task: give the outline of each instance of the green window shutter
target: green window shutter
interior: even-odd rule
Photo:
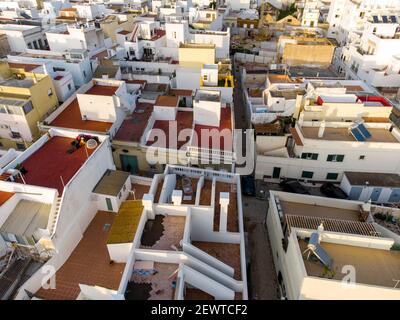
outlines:
[[[343,162],[344,158],[344,155],[337,155],[337,162]]]
[[[307,171],[302,171],[302,178],[310,178],[310,180],[313,176],[313,172]]]
[[[301,157],[302,159],[306,159],[307,157],[307,153],[302,153]]]
[[[314,153],[312,155],[312,160],[317,160],[318,158],[318,154]]]
[[[327,160],[328,161],[332,161],[333,157],[333,155],[328,155]]]
[[[337,180],[338,176],[338,174],[336,173],[328,173],[326,177],[327,180]]]

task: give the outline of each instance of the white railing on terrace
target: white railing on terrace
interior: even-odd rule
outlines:
[[[224,160],[229,162],[233,162],[235,159],[235,153],[231,151],[220,150],[218,149],[201,148],[193,146],[189,146],[188,145],[187,150],[189,154],[189,157],[199,159],[197,158],[206,159],[213,159]]]
[[[233,183],[237,180],[235,180],[236,174],[231,173],[227,172],[210,170],[206,169],[199,169],[191,167],[187,167],[171,165],[168,165],[165,170],[165,174],[169,174],[174,173],[180,175],[185,175],[191,177],[199,177],[203,175],[206,178],[217,178],[220,180],[225,180],[225,182],[228,182]]]

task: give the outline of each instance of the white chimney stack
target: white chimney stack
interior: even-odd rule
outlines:
[[[321,138],[322,138],[324,133],[325,127],[325,122],[324,120],[322,121],[321,122],[318,133],[318,137]]]
[[[172,195],[172,202],[174,206],[181,205],[182,201],[182,194],[183,196],[182,190],[173,190]]]

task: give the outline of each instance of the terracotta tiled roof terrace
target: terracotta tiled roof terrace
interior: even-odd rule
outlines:
[[[116,263],[110,264],[110,259],[106,243],[110,228],[104,228],[108,225],[112,225],[113,221],[115,217],[115,213],[102,211],[99,210],[84,233],[83,237],[68,259],[56,273],[56,289],[40,289],[36,294],[43,299],[56,300],[71,300],[76,299],[80,292],[79,284],[91,285],[95,285],[114,290],[117,290],[125,267],[125,263]]]
[[[98,132],[107,132],[111,128],[112,124],[111,122],[107,122],[88,120],[83,120],[78,101],[76,98],[50,123],[51,126],[65,128],[84,130]]]
[[[146,127],[149,119],[153,110],[153,105],[146,103],[138,103],[134,112],[130,115],[126,117],[117,133],[114,138],[114,140],[127,141],[135,142],[139,142]]]
[[[71,148],[71,142],[75,139],[64,137],[56,136],[51,138],[41,147],[24,161],[21,165],[28,171],[24,175],[24,180],[28,184],[57,189],[60,196],[62,193],[64,188],[63,183],[66,185],[85,162],[87,159],[86,149],[89,156],[96,150],[92,149],[87,149],[83,146],[70,154],[66,151]]]

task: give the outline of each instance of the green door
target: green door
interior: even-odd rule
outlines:
[[[274,167],[273,170],[273,176],[271,176],[275,179],[281,178],[280,177],[281,168],[279,167]]]
[[[135,156],[129,155],[125,155],[121,154],[120,157],[122,170],[129,172],[132,174],[134,174],[138,173],[138,164],[137,157]]]
[[[108,211],[113,211],[112,203],[110,198],[106,198],[106,202]]]

